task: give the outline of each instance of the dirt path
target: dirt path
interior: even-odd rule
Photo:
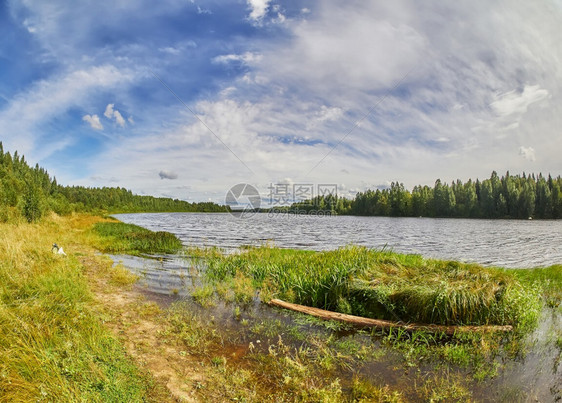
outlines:
[[[150,371],[158,383],[165,386],[170,392],[170,401],[191,402],[199,401],[195,395],[197,387],[205,381],[204,370],[196,359],[188,354],[171,338],[167,336],[166,326],[163,321],[163,313],[156,303],[149,301],[138,291],[131,286],[118,286],[111,283],[111,264],[105,257],[86,254],[78,258],[86,269],[96,301],[104,318],[105,324],[122,343],[141,369]],[[105,272],[109,275],[99,275]]]

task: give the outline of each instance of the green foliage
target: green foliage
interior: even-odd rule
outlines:
[[[197,303],[203,307],[215,306],[215,291],[213,287],[209,285],[205,285],[195,289],[191,292],[191,296]]]
[[[109,253],[129,253],[133,254],[142,253],[177,253],[182,247],[182,243],[176,236],[170,233],[161,231],[155,232],[149,230],[132,224],[127,224],[119,222],[101,222],[94,225],[92,230],[104,238],[103,243],[97,246],[104,252]]]
[[[30,184],[27,188],[23,198],[23,202],[22,211],[23,215],[28,222],[35,222],[39,220],[42,216],[44,212],[45,208],[42,194],[40,190],[36,185]]]
[[[57,192],[66,198],[74,207],[77,211],[92,212],[104,211],[111,213],[159,212],[224,212],[229,211],[227,207],[218,205],[210,202],[192,203],[176,199],[134,195],[131,191],[120,187],[114,188],[105,187],[101,188],[88,188],[80,186],[73,186],[71,187],[58,187]]]
[[[546,268],[524,269],[519,269],[509,270],[509,272],[516,276],[520,281],[530,287],[536,287],[540,289],[546,304],[553,308],[559,307],[562,303],[562,265],[554,265]]]
[[[14,220],[14,214],[8,210],[16,207],[28,222],[36,222],[46,213],[53,211],[60,215],[68,215],[75,211],[99,213],[158,212],[221,212],[228,211],[228,207],[218,205],[210,202],[192,203],[175,199],[135,195],[127,189],[106,187],[102,188],[66,187],[58,185],[56,179],[50,177],[46,170],[37,165],[33,168],[28,165],[24,157],[20,157],[16,151],[13,156],[8,152],[4,152],[0,141],[0,221]]]
[[[541,174],[537,176],[533,175],[511,176],[508,171],[501,179],[494,171],[490,178],[480,182],[470,180],[464,184],[459,180],[450,184],[436,180],[434,187],[424,186],[415,186],[411,192],[405,189],[403,184],[394,181],[389,188],[359,192],[353,200],[340,197],[336,195],[318,196],[310,200],[295,203],[285,210],[296,213],[348,214],[370,216],[406,216],[484,218],[511,218],[526,219],[530,217],[545,219],[555,219],[562,218],[562,177],[553,178],[549,175],[547,180]]]

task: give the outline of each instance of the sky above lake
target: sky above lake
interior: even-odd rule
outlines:
[[[506,1],[277,1],[273,0],[203,1],[194,0],[130,1],[0,1],[0,138],[6,151],[23,153],[29,163],[42,165],[64,185],[121,186],[142,194],[224,203],[226,191],[236,183],[252,183],[265,195],[272,184],[337,184],[338,193],[346,195],[398,181],[410,188],[418,184],[489,177],[491,172],[562,174],[562,0]]]

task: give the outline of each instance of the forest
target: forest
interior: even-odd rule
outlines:
[[[110,213],[159,212],[228,212],[228,207],[209,202],[191,203],[176,199],[135,195],[129,190],[118,187],[93,188],[80,186],[62,186],[57,183],[56,178],[50,176],[48,172],[37,164],[33,167],[29,166],[24,157],[19,155],[16,150],[12,156],[9,152],[5,152],[0,141],[0,222],[4,222],[21,217],[32,223],[38,220],[45,214],[52,211],[60,215],[65,215],[75,212]]]
[[[449,184],[437,179],[433,187],[419,185],[408,191],[402,183],[394,182],[387,188],[358,192],[353,200],[332,194],[298,202],[288,207],[274,209],[301,214],[332,214],[370,216],[483,218],[550,219],[562,219],[562,178],[532,174],[512,175],[508,172],[501,177],[494,171],[488,179],[463,182],[458,180]],[[23,216],[29,222],[35,222],[50,210],[62,216],[75,212],[111,213],[156,212],[228,212],[230,207],[208,202],[192,203],[176,199],[136,195],[129,190],[119,187],[94,188],[79,186],[62,186],[44,169],[37,164],[32,168],[16,150],[12,155],[4,150],[0,141],[0,222]]]
[[[433,186],[415,186],[412,191],[407,190],[402,183],[394,182],[388,188],[358,192],[353,200],[335,195],[322,196],[292,204],[288,210],[292,213],[315,213],[369,216],[417,217],[492,218],[503,218],[526,219],[530,218],[549,219],[562,219],[562,180],[560,176],[556,177],[531,174],[512,175],[508,172],[500,178],[494,170],[489,179],[463,182],[458,180],[449,185],[438,179]]]

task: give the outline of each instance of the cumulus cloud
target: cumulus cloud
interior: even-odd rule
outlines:
[[[337,107],[332,107],[332,108],[325,106],[327,105],[322,105],[321,109],[317,114],[319,122],[320,121],[335,121],[341,119],[343,115],[343,111],[341,108]]]
[[[121,127],[125,127],[126,123],[126,121],[118,110],[114,109],[114,104],[109,103],[106,107],[104,114],[105,117],[111,120],[111,119],[115,119],[116,123]]]
[[[270,0],[247,0],[247,4],[250,9],[249,19],[256,21],[261,21],[266,14],[269,7]]]
[[[286,20],[286,16],[282,13],[280,5],[273,5],[272,7],[272,11],[277,14],[277,18],[273,19],[272,22],[280,24],[284,23]]]
[[[109,119],[111,119],[113,116],[114,109],[113,111],[114,104],[108,104],[106,107],[104,114],[105,117]]]
[[[519,149],[519,155],[529,161],[535,161],[536,159],[535,150],[531,147],[527,147],[521,146]]]
[[[116,109],[113,113],[113,115],[115,118],[117,124],[121,127],[125,127],[126,123],[124,118],[122,117],[121,113],[117,110]]]
[[[91,127],[96,130],[103,130],[103,126],[101,122],[100,121],[99,116],[95,114],[93,115],[85,114],[82,119],[90,124]]]
[[[161,170],[159,173],[160,179],[167,179],[174,180],[178,178],[178,174],[174,172],[166,170]]]

